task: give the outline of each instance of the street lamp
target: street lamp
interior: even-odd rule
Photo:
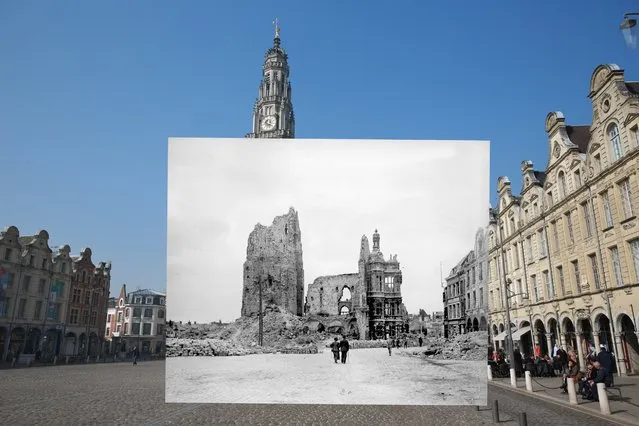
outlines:
[[[512,284],[512,280],[508,277],[505,281],[505,293],[506,311],[507,333],[507,342],[509,354],[510,367],[510,371],[511,385],[516,388],[516,373],[514,367],[514,346],[512,337],[512,333],[510,311],[510,305],[509,300],[514,297],[521,295],[524,300],[528,299],[528,293],[515,293],[510,291],[510,285]]]
[[[637,20],[629,17],[632,16],[639,16],[639,13],[626,13],[622,22],[620,25],[620,29],[624,37],[626,43],[629,48],[634,49],[636,46],[637,37],[636,36],[636,32]]]

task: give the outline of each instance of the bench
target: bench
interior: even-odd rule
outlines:
[[[614,386],[606,387],[605,389],[608,395],[614,395],[614,392],[618,393],[620,401],[621,400],[623,400],[621,389],[621,388],[618,387],[613,385]]]

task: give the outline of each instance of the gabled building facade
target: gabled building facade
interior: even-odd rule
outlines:
[[[110,322],[107,322],[104,333],[105,338],[109,342],[110,354],[117,353],[129,353],[134,347],[138,348],[141,354],[159,354],[164,352],[165,329],[166,323],[166,293],[146,289],[127,293],[124,284],[116,301],[111,301],[111,307],[108,315],[111,315]]]
[[[522,186],[519,195],[513,195],[510,180],[504,176],[498,179],[499,202],[488,230],[489,250],[489,301],[491,330],[495,347],[503,344],[506,329],[505,318],[506,302],[511,308],[511,324],[513,339],[523,352],[531,352],[534,345],[539,345],[542,353],[549,353],[555,344],[576,350],[583,367],[587,352],[603,343],[616,355],[617,369],[621,374],[639,372],[639,348],[635,325],[639,319],[635,307],[639,306],[639,228],[637,220],[639,183],[637,172],[639,165],[639,82],[627,82],[621,69],[615,65],[600,65],[592,74],[589,92],[593,113],[591,125],[570,126],[561,112],[550,112],[546,118],[546,132],[548,136],[548,162],[543,170],[537,170],[530,161],[521,164]]]
[[[17,352],[21,361],[33,360],[38,353],[48,360],[63,353],[63,341],[72,271],[72,262],[68,245],[52,250],[49,245],[49,233],[43,229],[34,235],[21,236],[17,227],[9,226],[0,236],[0,353],[3,361],[11,359]]]

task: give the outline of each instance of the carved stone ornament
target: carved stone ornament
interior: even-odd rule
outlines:
[[[611,97],[607,96],[605,97],[604,97],[601,103],[601,108],[604,113],[607,113],[610,109],[610,98]]]
[[[636,225],[636,222],[634,221],[630,221],[632,222],[625,223],[623,226],[624,230],[628,230],[632,228]]]
[[[627,288],[625,289],[624,290],[625,294],[627,295],[631,295],[633,293],[632,288]]]
[[[566,300],[566,304],[570,306],[574,304],[574,299],[571,298]]]
[[[552,306],[555,311],[558,311],[559,307],[559,302],[554,302],[553,301]]]
[[[570,165],[570,169],[574,169],[576,167],[580,164],[580,161],[578,159],[574,159],[571,163]]]
[[[605,233],[604,237],[607,238],[609,238],[613,236],[614,234],[615,233],[611,231],[606,233]]]
[[[592,297],[590,296],[584,296],[583,295],[582,300],[587,307],[589,307],[593,305],[592,301]]]
[[[600,149],[601,144],[597,143],[594,143],[590,146],[589,151],[591,153],[592,153],[598,149],[599,147]]]
[[[594,176],[594,167],[590,166],[592,167],[589,167],[588,173],[588,177],[591,178]]]
[[[589,317],[588,311],[584,309],[579,309],[575,311],[575,315],[577,318],[578,319],[588,319]]]
[[[595,91],[599,89],[610,74],[609,70],[605,68],[604,68],[599,71],[599,72],[596,77],[594,83],[593,88]]]
[[[555,142],[553,150],[553,153],[555,157],[556,158],[560,157],[561,149],[558,143],[556,142]]]
[[[542,314],[544,314],[546,312],[547,306],[544,304],[543,304],[539,306],[539,309]]]

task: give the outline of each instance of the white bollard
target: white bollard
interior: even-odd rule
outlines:
[[[569,398],[569,403],[572,405],[576,405],[578,404],[577,400],[577,396],[576,392],[575,383],[574,379],[569,377],[566,381]]]
[[[511,386],[515,388],[517,387],[517,382],[516,373],[514,368],[510,368],[510,378]]]
[[[533,392],[532,383],[532,381],[530,371],[525,371],[525,376],[526,390],[529,392]]]
[[[597,389],[601,413],[605,415],[610,415],[611,413],[608,397],[605,387],[605,383],[597,383]]]
[[[56,365],[57,365],[58,356],[56,356],[58,355],[54,356],[53,364]]]
[[[90,359],[89,355],[88,357],[87,355],[86,361],[87,365],[89,363]]]
[[[65,364],[68,364],[69,362],[70,357],[67,355],[65,359]]]
[[[491,367],[489,364],[487,367],[487,372],[488,380],[491,381],[493,380],[492,371]]]

